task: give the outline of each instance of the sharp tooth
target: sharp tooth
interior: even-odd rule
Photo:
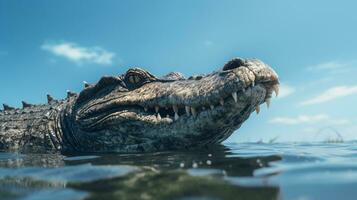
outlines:
[[[185,110],[187,115],[190,116],[190,107],[189,106],[185,106]]]
[[[155,106],[155,111],[157,114],[159,110],[159,106]]]
[[[214,109],[214,105],[210,105],[210,109],[213,110]]]
[[[166,118],[170,118],[170,117],[167,113]]]
[[[148,110],[148,108],[146,107],[144,107],[144,111],[147,112]]]
[[[252,87],[256,86],[255,85],[255,82],[253,80],[252,82]]]
[[[277,84],[273,86],[273,89],[276,95],[276,98],[279,94],[279,84]]]
[[[261,113],[260,112],[260,106],[258,104],[258,107],[257,105],[255,109],[257,114]]]
[[[173,109],[175,113],[178,113],[178,109],[177,105],[173,105]]]
[[[237,97],[237,92],[233,92],[232,95],[233,98],[236,103],[237,103],[238,98]]]
[[[224,99],[222,97],[220,100],[220,103],[223,107],[224,103]]]
[[[178,109],[177,105],[173,105],[173,109],[175,113],[174,115],[174,119],[177,120],[179,119],[178,110]]]
[[[269,108],[271,103],[271,99],[269,98],[268,97],[265,101],[267,105],[267,108]]]
[[[159,113],[157,113],[157,120],[161,120],[161,117]]]
[[[194,117],[197,115],[196,109],[193,107],[191,107],[191,112]]]

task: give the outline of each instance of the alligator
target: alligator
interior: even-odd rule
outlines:
[[[47,94],[47,104],[34,105],[23,101],[23,108],[15,108],[4,104],[4,108],[0,112],[0,147],[1,151],[34,152],[81,153],[124,152],[128,153],[200,148],[207,147],[220,143],[229,137],[255,111],[259,113],[261,104],[265,103],[269,106],[274,91],[278,96],[279,88],[279,81],[277,73],[268,65],[257,59],[235,58],[224,64],[223,68],[206,75],[192,76],[186,79],[181,73],[172,72],[162,77],[158,77],[143,69],[136,67],[128,69],[126,73],[118,76],[104,76],[95,84],[84,83],[84,89],[78,94],[67,90],[67,98],[57,100]]]

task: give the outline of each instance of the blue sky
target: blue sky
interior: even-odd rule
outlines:
[[[277,137],[277,141],[304,141],[323,140],[334,136],[334,131],[338,132],[347,140],[357,139],[357,81],[355,77],[357,73],[357,15],[355,11],[357,2],[350,0],[328,1],[318,0],[314,1],[306,0],[293,1],[279,0],[262,1],[255,0],[233,1],[199,0],[184,0],[168,1],[164,0],[138,1],[96,1],[90,0],[44,1],[34,0],[30,1],[2,0],[0,4],[0,101],[15,106],[20,106],[21,99],[38,104],[46,101],[45,95],[49,93],[58,98],[64,98],[67,89],[79,92],[82,88],[82,81],[95,82],[103,75],[115,75],[123,73],[131,66],[140,66],[157,75],[163,75],[171,71],[179,71],[188,76],[194,74],[208,73],[220,67],[228,60],[237,56],[248,58],[256,57],[271,65],[278,73],[282,82],[281,97],[273,100],[270,110],[264,108],[259,115],[254,114],[227,142],[264,141]]]

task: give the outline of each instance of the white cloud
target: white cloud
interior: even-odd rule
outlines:
[[[83,47],[78,45],[74,43],[64,42],[60,42],[62,43],[46,43],[41,46],[42,49],[48,51],[53,54],[57,56],[65,58],[78,64],[87,63],[93,63],[105,65],[111,65],[115,54],[104,49],[99,47]]]
[[[280,89],[278,98],[283,98],[288,96],[294,93],[295,92],[295,88],[289,85],[283,83],[281,84],[280,85]]]
[[[332,124],[339,125],[349,124],[351,121],[347,119],[335,119],[329,122]]]
[[[306,68],[309,72],[310,71],[322,72],[322,71],[334,74],[339,73],[345,73],[349,72],[355,68],[357,64],[357,61],[355,60],[350,60],[348,61],[342,61],[344,62],[338,61],[331,61],[322,63],[315,65],[310,66]]]
[[[329,62],[321,63],[316,65],[310,66],[306,69],[311,70],[328,70],[342,68],[349,66],[350,65],[346,63],[342,63],[337,61],[331,61]]]
[[[357,85],[353,85],[355,86],[341,86],[333,87],[325,91],[319,95],[311,99],[306,100],[300,103],[300,105],[311,105],[326,102],[334,100],[338,98],[339,98],[355,94],[357,94]]]
[[[350,123],[350,120],[346,119],[333,119],[327,115],[325,114],[318,114],[316,115],[300,115],[296,117],[276,117],[269,121],[269,123],[279,124],[290,125],[309,124],[314,124],[319,122],[321,123],[322,122],[335,125],[341,125]]]
[[[309,123],[314,123],[322,121],[329,119],[330,118],[326,115],[324,114],[320,114],[318,115],[311,115],[313,116],[306,115],[302,115],[295,117],[276,117],[269,121],[270,123],[285,124],[292,125],[296,124]]]

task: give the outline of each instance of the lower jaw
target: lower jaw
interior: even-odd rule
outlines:
[[[230,136],[235,130],[239,128],[244,121],[248,118],[256,105],[253,103],[261,103],[265,100],[263,95],[258,98],[256,102],[249,104],[238,104],[233,101],[227,101],[224,106],[218,107],[213,110],[202,111],[197,117],[190,116],[188,117],[183,116],[176,121],[171,119],[171,122],[166,124],[150,123],[145,122],[138,124],[134,128],[135,121],[125,122],[127,126],[124,131],[119,123],[108,124],[106,123],[99,125],[103,128],[107,128],[111,126],[116,126],[110,131],[117,135],[130,135],[133,137],[139,137],[139,142],[142,138],[152,141],[160,142],[166,139],[170,142],[175,142],[175,144],[181,144],[190,147],[211,145],[220,143]],[[171,148],[170,144],[167,148]]]
[[[114,126],[121,123],[124,123],[126,115],[131,117],[125,123],[132,121],[141,121],[144,123],[155,125],[171,125],[176,124],[199,123],[202,121],[205,121],[213,123],[217,120],[227,120],[235,118],[240,117],[242,111],[246,110],[248,106],[249,107],[248,111],[253,112],[260,104],[264,103],[266,95],[266,89],[262,86],[256,85],[255,87],[249,88],[240,96],[238,96],[238,100],[236,103],[232,97],[225,97],[223,105],[215,105],[213,109],[207,107],[194,115],[190,114],[180,114],[176,117],[172,114],[168,116],[162,116],[158,113],[153,113],[149,114],[143,111],[127,110],[125,112],[125,117],[122,113],[123,111],[112,113],[110,119],[108,116],[107,120],[103,120],[103,123],[99,126],[103,127],[108,126]],[[116,117],[121,119],[117,121],[111,118],[117,118]],[[112,121],[108,124],[107,121]]]
[[[216,104],[213,109],[206,107],[203,111],[203,109],[194,116],[192,114],[188,115],[187,114],[181,115],[176,120],[174,116],[162,117],[161,116],[161,120],[156,120],[159,122],[163,121],[164,122],[169,122],[171,123],[190,120],[197,121],[204,119],[214,118],[216,119],[222,117],[226,114],[232,116],[239,116],[241,112],[245,110],[249,107],[253,111],[263,103],[265,102],[266,98],[266,89],[260,86],[256,86],[252,88],[248,88],[244,93],[244,95],[238,96],[237,102],[231,97],[227,97],[224,99],[224,103]]]

